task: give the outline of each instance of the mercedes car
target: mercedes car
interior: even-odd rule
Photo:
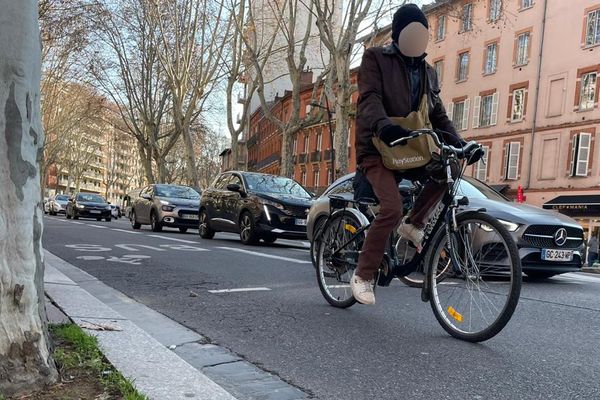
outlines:
[[[574,220],[562,214],[537,207],[513,202],[484,183],[471,177],[463,177],[456,195],[469,197],[469,208],[478,209],[484,208],[486,212],[500,220],[510,232],[518,246],[524,272],[531,278],[543,279],[562,273],[580,271],[583,264],[585,249],[583,228]],[[316,233],[330,212],[329,196],[334,194],[349,199],[353,197],[353,185],[354,173],[339,178],[316,200],[308,215],[307,230],[308,239],[312,242]],[[404,179],[398,186],[405,196],[412,184]]]
[[[241,242],[248,245],[255,244],[261,239],[267,243],[274,243],[278,238],[295,239],[306,239],[306,225],[308,212],[313,202],[313,195],[294,180],[284,177],[266,174],[234,171],[221,174],[208,189],[203,192],[202,199],[200,203],[200,219],[199,232],[202,238],[211,239],[217,231],[239,233]]]

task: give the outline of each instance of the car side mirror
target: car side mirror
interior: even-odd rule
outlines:
[[[147,200],[152,200],[152,199],[151,195],[150,195],[146,193],[145,194],[141,194],[140,197]]]
[[[110,201],[106,201],[108,202],[106,203],[110,205],[112,203]]]
[[[236,184],[228,184],[226,188],[227,188],[228,192],[229,191],[241,193],[241,189],[240,185]]]
[[[68,202],[73,202],[74,200],[73,196],[72,198],[71,196],[68,200]]]

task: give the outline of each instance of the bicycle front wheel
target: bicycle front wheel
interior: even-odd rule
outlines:
[[[482,212],[467,212],[457,216],[457,230],[448,235],[442,229],[434,238],[432,247],[426,259],[428,284],[431,306],[437,320],[450,335],[459,339],[472,342],[480,342],[492,338],[504,328],[510,319],[518,303],[522,281],[521,266],[518,250],[513,238],[504,226],[496,219]]]
[[[364,241],[365,233],[359,231],[362,225],[356,216],[346,210],[340,210],[330,217],[322,231],[317,251],[317,277],[320,290],[327,301],[332,305],[339,308],[347,308],[356,303],[350,287],[350,281],[358,262],[358,256]]]

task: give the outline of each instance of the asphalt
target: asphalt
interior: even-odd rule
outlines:
[[[357,306],[342,311],[330,307],[321,296],[305,243],[286,241],[253,247],[242,246],[235,235],[219,234],[212,240],[202,240],[192,231],[185,235],[173,230],[155,234],[146,227],[134,232],[126,222],[68,221],[62,217],[47,217],[45,221],[44,248],[82,269],[117,290],[201,334],[210,342],[230,350],[232,354],[278,376],[312,398],[327,399],[600,399],[600,384],[597,371],[600,367],[600,278],[596,275],[579,273],[568,274],[545,281],[524,283],[521,300],[513,318],[501,334],[483,344],[469,344],[450,338],[437,323],[428,304],[420,302],[419,291],[394,282],[391,287],[378,289],[376,307]],[[254,291],[229,291],[242,288]]]

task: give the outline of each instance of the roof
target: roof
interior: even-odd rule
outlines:
[[[422,6],[422,11],[426,14],[433,11],[438,8],[442,6],[450,3],[455,0],[436,0],[433,3],[425,5]]]
[[[564,196],[559,196],[545,203],[543,207],[547,209],[553,208],[553,206],[571,206],[575,205],[594,206],[600,206],[600,195],[562,195]]]

